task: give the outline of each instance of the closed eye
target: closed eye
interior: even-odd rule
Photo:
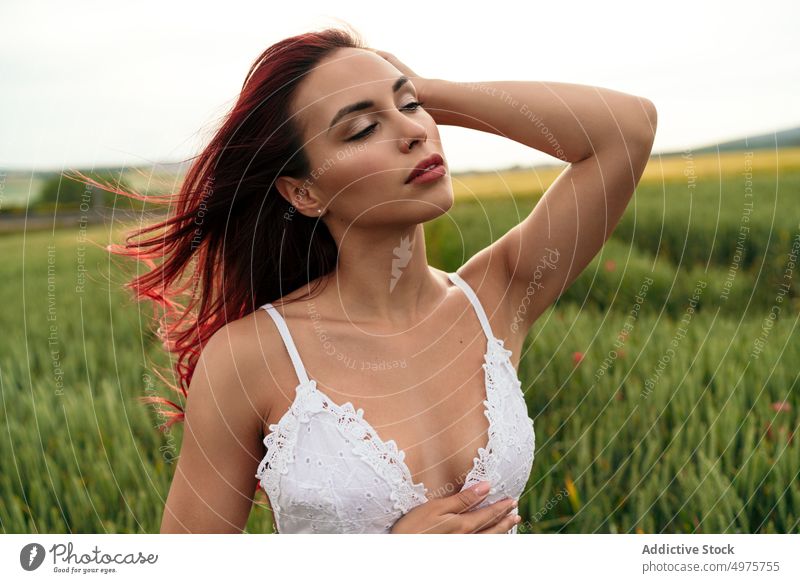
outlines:
[[[365,138],[370,134],[371,134],[373,129],[377,124],[373,123],[362,131],[347,139],[344,141],[353,141]]]
[[[412,101],[402,108],[403,109],[411,108],[412,111],[418,109],[423,106],[423,103],[421,102],[416,101]]]
[[[360,132],[344,141],[352,141],[359,140],[365,138],[372,133],[377,123],[374,123],[369,126]],[[423,102],[416,101],[412,101],[407,104],[401,108],[401,110],[408,111],[415,111],[419,109],[424,105]]]

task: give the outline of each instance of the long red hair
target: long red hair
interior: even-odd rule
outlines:
[[[124,245],[110,244],[105,249],[114,254],[137,258],[150,269],[124,284],[133,291],[137,301],[151,300],[158,322],[156,333],[166,350],[177,355],[174,365],[178,381],[172,384],[163,373],[153,371],[178,397],[179,402],[158,396],[140,397],[141,402],[164,405],[159,412],[167,420],[162,430],[184,419],[184,402],[203,345],[218,329],[334,270],[338,248],[323,221],[297,213],[274,187],[277,176],[308,178],[311,166],[303,151],[300,130],[292,118],[290,104],[298,85],[323,57],[337,48],[366,48],[359,34],[348,27],[306,33],[281,40],[268,48],[252,63],[237,101],[207,145],[194,159],[178,192],[160,196],[140,194],[99,182],[74,170],[76,179],[113,193],[148,203],[170,205],[166,220],[133,230],[126,236]],[[151,233],[151,238],[133,241]]]

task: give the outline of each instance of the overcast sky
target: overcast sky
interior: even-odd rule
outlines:
[[[263,49],[284,37],[345,20],[357,28],[371,46],[393,52],[420,75],[462,81],[521,79],[569,82],[601,86],[645,96],[654,101],[660,114],[655,152],[698,146],[800,125],[800,51],[797,40],[798,2],[619,2],[487,2],[477,3],[300,1],[296,2],[246,2],[230,0],[218,3],[147,1],[123,3],[94,1],[40,2],[1,0],[0,11],[0,168],[40,170],[175,161],[195,155],[209,137],[208,127],[233,104],[250,64]],[[556,160],[507,139],[461,128],[441,127],[443,146],[453,170],[484,169]]]

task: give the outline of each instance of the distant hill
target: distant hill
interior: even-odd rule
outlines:
[[[135,167],[108,167],[82,168],[83,172],[122,173],[135,188],[145,190],[152,194],[160,194],[174,189],[191,164],[191,160],[183,162],[165,162]],[[37,201],[42,183],[51,177],[58,174],[60,170],[31,171],[27,170],[0,170],[4,183],[2,208],[24,207],[28,200]],[[800,147],[800,126],[775,132],[743,137],[725,142],[688,149],[695,154],[793,147]],[[560,168],[565,165],[559,162],[529,165],[515,165],[488,171],[481,170],[452,172],[460,177],[507,172],[545,171]],[[678,156],[684,153],[687,149],[655,153],[662,157]]]
[[[766,133],[753,136],[747,136],[733,140],[716,144],[712,144],[696,148],[691,148],[692,153],[697,154],[730,151],[765,149],[774,149],[788,147],[796,147],[800,146],[800,127],[796,127],[771,133]],[[665,156],[681,154],[683,150],[669,152],[661,152],[660,155]]]
[[[796,127],[771,133],[766,133],[753,136],[748,136],[725,142],[698,147],[688,148],[693,154],[739,151],[743,150],[776,149],[790,147],[800,147],[800,127]],[[546,170],[564,166],[560,163],[554,164],[550,163],[525,166],[519,164],[500,169],[488,171],[468,171],[454,172],[453,175],[468,176],[490,173],[503,172],[528,171],[533,169]],[[662,157],[678,156],[683,154],[687,149],[680,150],[653,152]]]
[[[118,174],[122,172],[124,176],[137,169],[147,175],[176,175],[185,173],[192,162],[159,162],[154,164],[134,166],[107,166],[81,167],[75,168],[87,175],[104,174]],[[72,169],[69,165],[61,169],[53,169],[33,171],[22,169],[0,169],[0,173],[5,177],[26,181],[47,179]]]

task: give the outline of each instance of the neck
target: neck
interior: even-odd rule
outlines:
[[[442,283],[427,263],[423,224],[416,224],[397,229],[371,229],[366,231],[351,227],[342,237],[336,237],[339,250],[336,269],[328,276],[332,301],[339,303],[347,320],[364,324],[378,322],[401,326],[410,325],[419,321],[435,309],[444,297]]]

